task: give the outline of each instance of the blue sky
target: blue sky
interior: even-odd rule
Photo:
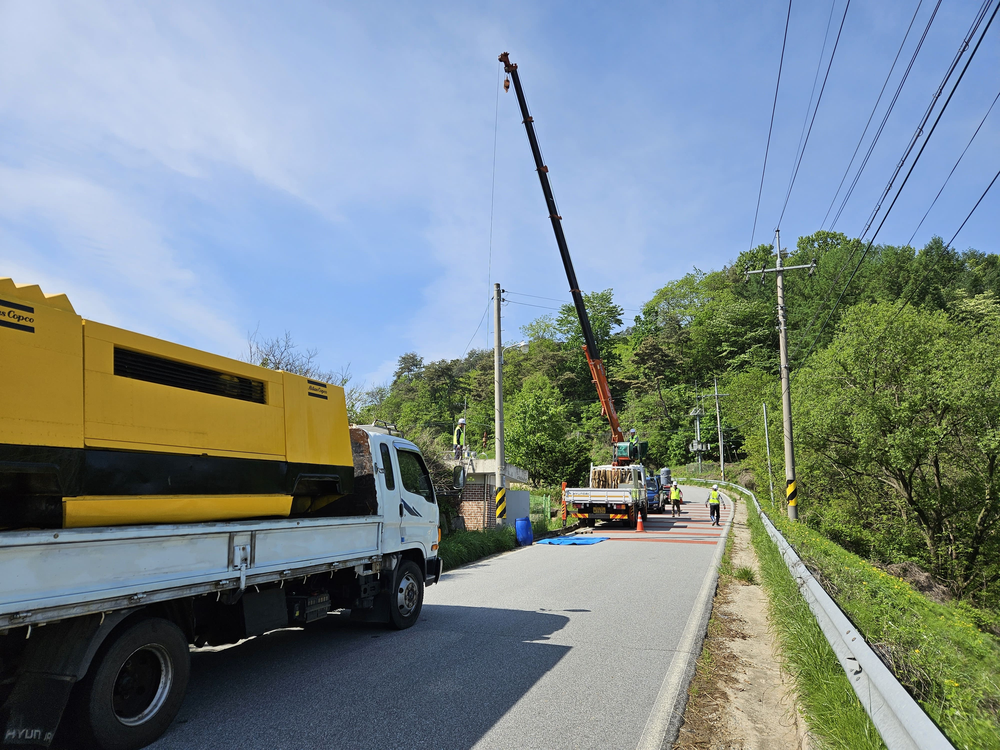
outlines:
[[[522,295],[568,300],[567,287],[512,91],[497,98],[499,52],[518,63],[582,288],[614,288],[619,305],[635,310],[659,287],[693,268],[718,269],[749,247],[787,3],[767,1],[622,3],[560,2],[459,3],[67,2],[0,0],[0,275],[68,294],[79,312],[90,318],[238,358],[250,330],[277,337],[287,330],[329,370],[349,366],[358,384],[389,378],[399,355],[413,349],[429,359],[461,357],[467,346],[489,345],[485,324],[473,338],[495,280],[514,294],[504,312],[505,339],[518,340],[517,328],[559,303]],[[914,9],[917,0],[853,0],[819,112],[780,228],[786,244],[820,228]],[[876,149],[835,229],[858,236],[981,3],[945,0]],[[782,208],[831,10],[830,3],[795,1],[755,244],[769,241]],[[1000,20],[981,48],[878,240],[904,244],[998,91]],[[1000,166],[1000,106],[996,107],[913,243],[952,235]],[[1000,188],[993,189],[959,236],[955,246],[997,252]],[[836,0],[827,54],[846,2]],[[923,29],[934,2],[923,0],[916,25]]]

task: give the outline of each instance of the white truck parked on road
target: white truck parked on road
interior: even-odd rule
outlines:
[[[425,585],[440,579],[439,512],[429,474],[418,447],[387,426],[350,427],[343,388],[307,376],[262,367],[83,319],[65,296],[0,278],[0,609],[0,746],[49,746],[59,732],[72,746],[120,750],[144,747],[165,731],[182,703],[189,672],[189,646],[229,644],[290,625],[305,625],[341,608],[357,618],[407,629],[420,615]]]
[[[3,704],[2,746],[49,746],[66,711],[60,734],[83,747],[140,748],[156,739],[169,725],[182,702],[189,671],[189,645],[224,645],[290,625],[305,625],[343,607],[354,617],[407,629],[420,615],[425,584],[435,583],[440,576],[438,507],[418,446],[379,427],[351,428],[355,459],[355,489],[367,484],[375,510],[370,515],[0,532],[0,700]]]
[[[566,488],[567,510],[585,526],[594,526],[597,520],[622,520],[629,528],[636,528],[640,514],[644,521],[648,515],[645,484],[646,477],[645,468],[640,465],[617,466],[613,465],[590,466],[590,488]]]

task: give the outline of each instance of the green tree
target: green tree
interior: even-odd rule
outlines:
[[[586,447],[579,439],[569,437],[568,410],[558,391],[545,375],[537,373],[525,380],[523,387],[510,403],[505,418],[505,448],[507,461],[527,470],[534,486],[549,485],[577,478],[589,462]]]

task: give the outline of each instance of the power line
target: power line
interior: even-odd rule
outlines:
[[[505,294],[512,294],[518,296],[522,296],[531,298],[551,301],[558,302],[564,305],[572,305],[572,302],[557,298],[553,298],[523,293],[512,292],[505,290]],[[620,307],[623,311],[640,313],[643,311],[638,309]]]
[[[960,225],[949,241],[945,244],[945,248],[951,247],[959,234],[994,184],[1000,176],[999,170]],[[910,291],[904,299],[903,303],[896,311],[876,338],[875,344],[882,338],[905,308],[912,300],[916,287],[912,284]]]
[[[805,356],[806,359],[814,349],[822,333],[874,244],[875,240],[880,232],[920,158],[978,50],[1000,8],[998,3],[944,103],[888,208],[833,307],[827,315],[822,324]],[[923,127],[930,116],[933,106],[942,92],[962,55],[968,48],[969,43],[981,23],[992,0],[985,1],[947,72],[915,134],[915,140],[923,131]],[[915,144],[914,139],[908,147],[887,188],[887,193]]]
[[[839,43],[851,0],[847,0],[841,22],[823,81],[816,103],[805,139],[799,152],[797,161],[789,184],[781,214],[778,221],[778,226],[780,226],[804,155],[825,89]]]
[[[487,304],[483,314],[475,331],[464,350],[462,356],[464,357],[469,350],[474,339],[482,325],[490,306],[490,302],[492,302],[492,296],[490,300]]]
[[[488,278],[489,300],[492,300],[492,244],[494,215],[495,193],[496,156],[497,150],[498,128],[499,94],[501,75],[501,65],[498,61],[495,113],[495,122],[493,152],[491,186],[491,200],[490,217],[488,263]],[[487,329],[486,333],[487,341],[487,349],[489,340],[489,324],[487,324]]]
[[[783,60],[786,47],[792,1],[793,0],[789,0],[780,58],[774,97],[764,158],[756,208],[750,244],[750,248],[752,251],[756,227],[759,215],[759,211],[766,168],[775,115],[777,98],[780,85],[781,74],[783,66]]]
[[[915,62],[924,42],[935,19],[942,0],[938,0],[929,18],[922,35],[915,48],[908,65],[901,78],[894,95],[883,117],[879,127],[853,180],[830,226],[831,230],[835,227],[846,206],[856,186],[881,135]]]
[[[506,303],[537,308],[556,311],[561,311],[561,308],[557,308],[529,303],[512,300],[504,300]]]
[[[848,175],[873,119],[897,63],[924,0],[918,0],[917,7],[908,27],[875,103],[847,167],[835,193],[821,225],[825,224]],[[872,145],[877,141],[877,135]]]
[[[993,101],[974,132],[933,200],[906,244],[911,244],[917,232],[920,228],[934,206],[973,142],[992,110],[1000,96],[1000,91]]]
[[[938,0],[926,24],[923,32],[912,54],[909,62],[902,76],[894,94],[883,116],[879,126],[853,179],[830,226],[830,230],[832,231],[845,208],[865,168],[884,129],[890,115],[919,53],[932,25],[942,1]],[[803,334],[804,339],[812,329],[819,316],[823,311],[844,272],[852,263],[857,253],[857,246],[855,246],[839,269],[819,306],[818,305]],[[801,346],[796,346],[796,353],[801,350]],[[815,340],[810,348],[810,353],[815,345]],[[900,50],[905,44],[905,35]],[[886,82],[888,82],[892,70],[887,77]],[[867,231],[868,227],[868,225],[862,235]],[[873,115],[877,105],[876,101],[876,106],[873,110]],[[891,188],[887,187],[886,192]],[[851,169],[849,165],[848,172]],[[859,139],[859,147],[861,142]],[[899,168],[897,166],[897,174]],[[899,53],[897,51],[897,58]],[[904,156],[904,162],[906,157]],[[826,322],[824,321],[824,327]]]
[[[928,107],[896,168],[893,173],[862,232],[859,236],[863,238],[867,233],[878,214],[885,199],[891,191],[896,178],[919,140],[938,100],[962,56],[967,49],[992,0],[984,0],[983,4],[956,55],[945,74],[944,78],[932,97]],[[923,146],[911,165],[908,177],[927,143],[934,128],[924,139]],[[940,119],[940,115],[947,106],[947,102],[943,106],[938,116],[938,122]],[[903,185],[901,185],[893,201],[898,197]]]

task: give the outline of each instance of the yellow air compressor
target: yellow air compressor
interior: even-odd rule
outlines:
[[[47,528],[211,521],[325,513],[353,489],[353,462],[344,392],[340,387],[288,373],[267,369],[80,318],[65,295],[45,295],[37,285],[16,285],[10,278],[0,278],[0,528]]]

